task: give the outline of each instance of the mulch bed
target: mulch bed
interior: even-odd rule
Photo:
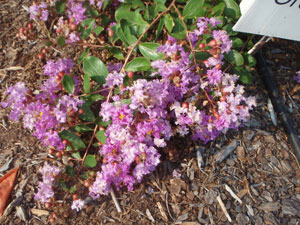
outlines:
[[[175,141],[172,151],[172,156],[165,154],[165,159],[154,173],[147,176],[141,184],[137,185],[133,192],[122,190],[116,193],[123,212],[118,214],[110,196],[104,197],[97,201],[92,201],[80,212],[71,211],[67,214],[58,215],[57,224],[179,224],[187,225],[202,224],[264,224],[273,225],[282,224],[291,225],[300,224],[300,169],[280,122],[277,127],[272,123],[268,107],[268,97],[259,75],[253,70],[254,83],[246,87],[247,93],[256,96],[258,105],[252,113],[251,119],[239,131],[230,131],[225,135],[206,145],[196,146],[186,140]],[[46,209],[33,199],[38,179],[37,172],[47,154],[41,144],[19,123],[14,123],[8,119],[8,111],[0,107],[0,166],[4,164],[9,157],[13,158],[9,169],[21,166],[7,209],[0,219],[0,224],[49,224],[48,219],[52,209]],[[8,1],[0,0],[0,100],[3,100],[5,90],[9,86],[14,84],[18,81],[24,81],[29,87],[36,88],[43,81],[42,70],[43,63],[36,57],[43,46],[41,42],[21,41],[15,36],[20,27],[25,25],[30,20],[22,5],[30,6],[31,1]],[[264,54],[288,106],[297,131],[300,135],[300,92],[292,78],[300,66],[299,56],[300,52],[299,44],[292,41],[274,39],[263,48]],[[198,168],[196,149],[201,152],[205,163]],[[221,157],[225,150],[230,153],[225,159]],[[58,53],[54,51],[48,57],[55,57]],[[74,49],[70,49],[68,53],[73,54]],[[222,203],[226,210],[221,208]],[[226,217],[224,210],[228,213]]]

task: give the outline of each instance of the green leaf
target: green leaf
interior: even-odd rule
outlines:
[[[131,27],[129,23],[124,20],[122,20],[121,23],[121,27],[128,43],[130,45],[134,45],[136,43],[137,39],[133,34],[132,30],[131,32]]]
[[[245,65],[249,67],[254,67],[256,64],[256,59],[252,56],[247,53],[244,54]]]
[[[93,131],[93,127],[91,125],[83,124],[79,124],[74,127],[74,128],[76,131],[81,133],[86,132]]]
[[[165,10],[166,9],[165,2],[166,4],[166,0],[154,0],[155,6],[157,12],[161,12]]]
[[[225,6],[224,2],[221,2],[217,4],[212,8],[212,15],[215,16],[221,16],[223,14],[225,7]]]
[[[234,37],[232,39],[232,47],[235,48],[241,48],[243,46],[243,42],[240,38]]]
[[[65,45],[65,37],[64,36],[60,36],[57,41],[58,45],[63,46]]]
[[[141,0],[125,0],[125,3],[127,3],[131,4],[131,7],[135,9],[136,8],[146,9],[145,8],[145,6]]]
[[[64,191],[68,191],[68,188],[66,184],[63,180],[59,180],[59,185]]]
[[[138,30],[138,35],[141,35],[148,26],[149,24],[144,20],[139,12],[139,10],[134,11],[136,12],[129,11],[131,10],[127,7],[121,7],[116,11],[115,16],[115,18],[118,23],[122,22],[120,21],[122,20],[126,20],[130,26],[136,26]]]
[[[106,127],[111,124],[111,121],[106,121],[108,122],[104,121],[101,121],[101,119],[102,118],[98,117],[95,122],[98,126],[101,126]]]
[[[104,29],[104,28],[100,26],[96,26],[96,29],[95,27],[94,31],[96,35],[100,35],[101,33]]]
[[[118,37],[123,43],[125,47],[129,46],[130,45],[128,40],[119,24],[118,23],[115,27],[115,28],[117,32],[116,32]]]
[[[208,53],[203,51],[204,52],[196,52],[195,55],[196,59],[203,61],[207,60],[210,56],[211,57],[212,56]]]
[[[87,11],[86,9],[86,14],[92,16],[90,17],[95,17],[99,16],[99,14],[97,10],[89,5],[86,7]]]
[[[71,194],[75,192],[76,190],[76,185],[72,185],[74,186],[71,186],[70,190],[69,190]]]
[[[75,152],[77,153],[72,153],[71,156],[76,159],[81,159],[81,156],[79,152]]]
[[[189,0],[185,7],[183,11],[183,17],[187,19],[191,18],[204,16],[204,12],[203,7],[204,0]]]
[[[51,41],[45,41],[44,45],[45,43],[45,47],[46,45],[48,47],[53,45],[53,42]]]
[[[105,83],[106,82],[106,78],[108,74],[108,71],[105,65],[99,58],[93,56],[89,56],[85,58],[83,64],[83,69],[85,73],[89,74],[90,78],[94,80],[101,85]]]
[[[74,177],[75,175],[74,169],[70,166],[68,164],[65,169],[66,172],[69,176]]]
[[[134,59],[127,64],[125,68],[126,71],[130,71],[134,72],[139,71],[146,71],[150,69],[151,68],[150,63],[151,62],[147,59],[143,57],[138,57]]]
[[[75,88],[75,84],[73,78],[71,76],[67,75],[66,74],[63,78],[62,83],[64,88],[67,92],[72,94],[73,93],[74,93]]]
[[[169,14],[167,14],[162,18],[164,18],[164,22],[165,26],[167,29],[169,33],[171,33],[175,24],[172,16],[168,13]]]
[[[66,1],[64,0],[60,1],[57,1],[55,4],[55,6],[57,13],[62,14],[64,12],[66,5]]]
[[[88,74],[84,74],[83,81],[83,89],[84,93],[90,93],[90,78]]]
[[[105,97],[99,94],[92,94],[90,95],[84,96],[83,99],[85,102],[85,103],[90,105],[97,101],[102,100],[105,98]]]
[[[108,5],[110,2],[111,1],[104,1],[102,5],[102,10],[105,10]]]
[[[241,53],[240,53],[235,50],[230,51],[226,56],[225,54],[225,57],[226,59],[233,64],[237,66],[240,66],[244,64],[244,59]]]
[[[93,30],[93,28],[95,24],[95,19],[89,18],[85,20],[81,23],[80,29],[81,33],[80,37],[83,41],[84,40],[89,37],[89,36]],[[85,30],[85,26],[87,26],[87,27]]]
[[[240,15],[240,10],[238,4],[234,1],[236,0],[224,0],[226,6],[224,10],[224,12],[225,16],[226,16],[233,19],[237,19],[239,18],[241,14]]]
[[[80,115],[79,114],[79,118],[85,121],[89,121],[91,122],[95,120],[95,118],[94,114],[91,110],[90,107],[90,103],[89,105],[86,101],[81,107],[83,109],[84,113]]]
[[[182,22],[178,17],[174,22],[175,22],[175,25],[171,34],[170,35],[177,39],[185,39],[186,35],[186,31]]]
[[[157,43],[153,43],[150,42],[146,43],[142,43],[139,45],[139,49],[142,55],[151,60],[156,60],[161,59],[163,58],[163,54],[160,52],[156,52],[157,49],[160,45]]]
[[[155,40],[156,42],[158,38],[163,29],[164,24],[164,20],[161,18],[157,29],[156,34]]]
[[[83,164],[88,168],[92,168],[96,166],[97,164],[97,162],[95,156],[93,155],[88,154],[85,159]]]
[[[72,145],[75,150],[83,149],[87,147],[86,146],[84,142],[79,138],[81,137],[79,137],[71,131],[69,130],[65,130],[61,132],[60,131],[59,136],[60,136],[62,140],[66,140],[65,139],[69,141]]]
[[[234,24],[229,23],[231,24],[227,24],[223,27],[223,31],[224,29],[228,34],[230,36],[235,36],[239,33],[238,32],[234,32],[232,28],[234,25]]]
[[[100,16],[101,20],[101,24],[105,26],[108,26],[110,24],[110,20],[108,16],[104,14],[101,14]]]
[[[120,60],[124,59],[124,56],[121,50],[115,47],[110,47],[110,49],[109,49],[111,53],[115,58]]]
[[[98,141],[102,143],[103,144],[105,144],[107,137],[105,135],[105,131],[101,130],[99,131],[97,131],[95,135]]]
[[[85,59],[88,54],[89,50],[89,48],[86,48],[82,53],[79,58],[78,60],[78,64],[79,64]]]
[[[234,69],[234,73],[238,75],[239,75],[239,80],[240,80],[245,84],[251,84],[253,79],[251,72],[246,69],[242,67],[237,67],[235,68]]]

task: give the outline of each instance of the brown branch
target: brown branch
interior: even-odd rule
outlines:
[[[79,95],[77,96],[80,97],[90,95],[99,93],[103,91],[110,90],[110,88],[105,88],[103,89],[102,89],[92,92]]]
[[[206,17],[208,17],[208,16],[211,12],[214,6],[215,6],[216,0],[213,0],[213,2],[210,8],[208,13],[207,13]]]
[[[184,21],[184,19],[177,7],[174,4],[173,6],[175,10],[178,14],[179,17],[182,22],[186,32],[186,36],[188,40],[191,50],[191,51],[193,58],[193,60],[196,67],[197,65],[197,63],[195,55],[193,51],[194,51],[193,46],[191,40],[189,36],[189,32],[186,25]]]
[[[186,32],[186,36],[188,40],[190,48],[191,48],[191,52],[196,69],[196,72],[200,72],[199,71],[197,64],[197,61],[194,53],[194,49],[190,38],[189,36],[189,32],[186,25],[184,21],[184,19],[182,15],[178,9],[174,4],[173,6],[175,10],[178,14],[178,16],[182,22]],[[214,107],[214,104],[210,98],[206,90],[204,88],[203,90],[204,92],[206,97],[210,104]],[[199,76],[201,84],[203,82],[200,74]]]
[[[71,43],[70,45],[82,46],[87,47],[95,47],[104,48],[108,48],[112,46],[108,45],[99,45],[84,43]],[[122,48],[119,46],[114,46],[114,47],[118,48]]]
[[[79,170],[80,171],[83,165],[85,159],[87,155],[89,149],[92,144],[93,140],[98,129],[98,125],[96,125],[94,129],[93,134],[87,147],[85,151],[85,153],[82,160],[81,167]]]

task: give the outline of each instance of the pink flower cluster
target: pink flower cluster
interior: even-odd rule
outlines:
[[[64,129],[64,125],[68,119],[68,113],[78,111],[78,107],[82,105],[84,102],[77,97],[70,94],[67,94],[62,91],[61,76],[65,73],[69,73],[74,64],[72,60],[68,59],[60,59],[56,62],[50,59],[44,67],[44,74],[50,77],[41,86],[41,92],[35,95],[26,88],[24,82],[19,82],[15,85],[7,89],[6,93],[8,96],[7,102],[1,102],[1,107],[11,107],[10,118],[16,121],[23,115],[23,123],[24,127],[30,129],[37,138],[41,140],[44,146],[55,148],[60,151],[66,147],[57,133]],[[75,76],[73,76],[74,81],[76,86],[75,93],[79,92],[79,79]]]
[[[29,9],[30,15],[30,19],[36,19],[34,20],[40,19],[44,21],[47,21],[48,19],[49,12],[48,11],[48,6],[45,2],[41,2],[39,5],[35,4],[31,5]]]
[[[38,188],[38,192],[37,192],[34,197],[36,201],[37,199],[43,203],[49,202],[52,197],[54,196],[54,192],[52,187],[56,176],[60,173],[60,169],[58,167],[54,166],[50,166],[49,164],[45,163],[44,167],[40,168],[39,172],[42,176],[43,181],[41,182],[39,182]]]
[[[100,153],[103,158],[103,163],[94,183],[89,189],[91,197],[95,198],[108,194],[114,185],[118,190],[121,186],[126,186],[130,191],[134,184],[140,182],[144,176],[154,170],[160,161],[159,148],[164,148],[172,135],[190,136],[195,140],[200,140],[204,143],[214,139],[231,128],[237,129],[241,123],[249,118],[249,111],[256,105],[254,97],[243,97],[244,88],[237,84],[237,76],[224,73],[216,65],[222,62],[222,57],[215,62],[195,65],[189,56],[190,52],[177,43],[176,39],[169,37],[167,42],[156,50],[163,53],[164,59],[153,61],[150,66],[155,70],[148,79],[139,79],[132,82],[130,86],[121,89],[120,94],[112,96],[112,101],[102,103],[100,113],[102,120],[111,122],[105,133],[107,138],[100,149]],[[229,52],[232,43],[225,31],[216,31],[210,32],[218,45],[214,48],[220,49],[220,53]],[[214,28],[220,22],[215,19],[200,18],[195,43],[199,41],[204,33],[210,31],[208,23]],[[110,71],[105,86],[115,88],[123,83],[124,73]],[[196,68],[201,68],[200,73]]]

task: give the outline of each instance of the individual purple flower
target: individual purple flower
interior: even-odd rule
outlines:
[[[111,73],[115,71],[116,72],[120,72],[121,69],[123,65],[122,63],[109,63],[107,64],[107,68],[109,72],[110,73]]]
[[[300,83],[300,71],[296,72],[297,74],[298,75],[294,77],[294,80],[299,83]]]
[[[67,5],[68,10],[67,11],[69,19],[73,18],[76,25],[83,21],[86,17],[85,13],[86,9],[83,7],[82,3],[78,2],[74,2],[74,0],[69,0],[67,4]]]
[[[7,101],[5,102],[1,102],[1,106],[4,108],[9,107],[11,107],[10,118],[15,121],[17,121],[21,115],[22,114],[22,110],[24,109],[26,104],[28,100],[27,93],[28,95],[29,90],[25,87],[25,83],[21,82],[19,82],[14,85],[15,86],[9,87],[6,91],[6,95],[9,95]]]
[[[210,84],[216,85],[221,82],[222,78],[222,71],[215,68],[209,70],[208,69],[207,74],[209,81]]]
[[[36,195],[34,196],[35,200],[38,200],[42,202],[42,203],[49,202],[52,197],[54,196],[54,192],[52,188],[52,185],[55,178],[60,172],[60,170],[58,167],[54,166],[50,166],[49,164],[45,163],[45,164],[41,169],[40,167],[39,173],[41,173],[43,181],[40,181],[38,187],[38,192],[34,194]]]
[[[76,199],[78,200],[74,200],[71,207],[72,210],[76,210],[77,212],[81,210],[84,205],[84,201],[80,199]]]
[[[29,7],[30,17],[30,19],[40,19],[47,22],[48,18],[49,13],[47,7],[48,9],[48,5],[44,2],[42,2],[38,5],[35,4]]]
[[[68,44],[75,43],[80,41],[80,37],[79,37],[77,32],[73,32],[69,34],[67,41]]]
[[[221,49],[221,53],[229,53],[230,50],[232,46],[232,42],[229,38],[229,36],[226,31],[222,30],[214,30],[212,34],[212,36],[217,42],[221,44],[220,49]]]
[[[136,166],[133,171],[133,176],[138,180],[136,181],[141,182],[143,176],[150,173],[150,172],[154,171],[154,170],[159,163],[160,161],[160,156],[157,151],[156,148],[152,147],[148,147],[148,146],[144,144],[140,144],[139,147],[139,153],[138,155],[140,159],[141,157],[141,162],[139,162]]]
[[[44,75],[52,76],[56,77],[59,72],[70,73],[70,71],[74,65],[74,63],[72,59],[58,59],[56,62],[52,60],[48,60],[45,66],[44,67]]]
[[[218,19],[217,19],[214,17],[213,17],[208,20],[210,24],[214,27],[215,27],[220,24],[222,24],[222,22]]]
[[[197,27],[199,28],[194,31],[196,35],[201,36],[199,35],[203,35],[208,28],[207,24],[208,24],[207,18],[203,17],[201,17],[197,19]]]
[[[106,79],[106,83],[103,85],[106,87],[112,88],[114,86],[118,86],[122,84],[123,84],[123,79],[125,75],[126,74],[116,72],[116,71],[113,72],[108,74]]]

